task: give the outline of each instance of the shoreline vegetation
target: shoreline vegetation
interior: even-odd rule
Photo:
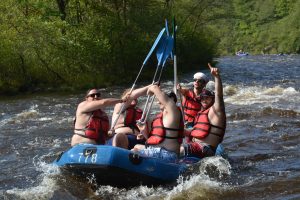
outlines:
[[[234,55],[237,50],[242,49],[251,55],[262,54],[300,54],[300,26],[299,22],[300,14],[300,0],[231,0],[227,1],[211,0],[180,0],[176,1],[162,0],[132,1],[115,1],[59,0],[46,2],[42,0],[7,0],[0,3],[0,96],[7,96],[60,92],[84,91],[89,88],[101,88],[116,85],[130,84],[137,74],[141,64],[159,32],[164,26],[165,18],[170,22],[175,15],[178,27],[177,38],[178,73],[182,74],[189,71],[205,69],[206,63],[212,61],[215,57],[227,55]],[[156,63],[155,56],[151,60],[142,75],[141,80],[151,80]],[[166,79],[172,76],[172,67],[167,66],[163,75]]]

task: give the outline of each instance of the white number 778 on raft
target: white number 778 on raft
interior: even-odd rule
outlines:
[[[85,163],[89,163],[89,158],[91,158],[90,161],[92,163],[96,163],[97,161],[97,154],[94,154],[90,155],[92,154],[88,154],[84,156],[83,155],[83,153],[79,153],[80,157],[79,155],[78,162],[81,163],[83,162],[82,160],[81,162],[82,157],[84,160],[84,164]]]

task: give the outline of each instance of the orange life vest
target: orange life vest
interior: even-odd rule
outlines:
[[[181,144],[183,140],[184,134],[184,124],[181,116],[180,120],[180,124],[178,129],[164,127],[163,122],[163,114],[161,113],[157,115],[152,122],[151,127],[150,135],[146,143],[152,145],[156,145],[162,143],[165,138],[170,139],[177,139],[179,144]],[[174,137],[166,136],[166,130],[178,131],[178,135]]]
[[[84,131],[85,135],[84,136],[80,134],[82,136],[90,139],[94,139],[98,144],[105,144],[105,141],[107,137],[107,134],[109,130],[109,120],[107,114],[100,109],[99,109],[93,112],[92,113],[89,119],[85,128],[81,129],[76,129],[74,130]]]
[[[193,128],[190,134],[191,136],[196,138],[198,139],[202,139],[206,137],[210,134],[213,134],[219,137],[220,137],[220,142],[222,142],[225,133],[225,129],[221,127],[213,125],[209,122],[208,115],[210,108],[208,109],[203,111],[199,111],[195,119],[195,123]],[[223,134],[221,135],[216,133],[210,132],[211,127],[214,127],[223,130]]]
[[[183,102],[184,116],[185,122],[193,122],[195,117],[199,111],[200,111],[201,107],[200,97],[196,97],[196,96],[191,88],[186,94],[184,99]]]
[[[124,122],[124,126],[137,129],[138,130],[139,130],[136,124],[136,121],[140,119],[142,116],[142,112],[144,112],[140,109],[135,107],[135,106],[132,106],[128,107],[125,111],[124,117],[125,115]]]

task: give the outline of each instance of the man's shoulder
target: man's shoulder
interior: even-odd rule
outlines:
[[[90,108],[89,104],[93,102],[84,101],[80,103],[79,102],[77,109],[77,113],[85,114],[86,113],[91,113],[86,111],[88,110],[86,109]]]
[[[83,101],[79,103],[77,109],[81,109],[85,107],[88,103],[87,101]]]

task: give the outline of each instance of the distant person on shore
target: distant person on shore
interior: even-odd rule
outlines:
[[[204,87],[205,87],[209,80],[207,76],[204,73],[198,72],[194,74],[193,78],[193,88],[182,88],[179,83],[177,86],[179,93],[183,95],[183,103],[182,101],[184,115],[185,127],[188,128],[192,128],[194,124],[194,119],[196,115],[201,108],[201,97],[200,95]]]
[[[226,117],[224,101],[223,96],[223,88],[219,69],[211,67],[209,63],[210,70],[215,82],[215,92],[205,89],[201,92],[201,102],[202,106],[201,110],[197,114],[195,120],[195,124],[192,130],[185,132],[190,139],[191,142],[183,145],[181,149],[181,155],[196,157],[202,158],[215,155],[216,149],[218,145],[222,142],[225,133],[226,125]]]
[[[116,103],[120,103],[125,101],[126,99],[107,98],[103,99],[101,98],[101,94],[99,90],[95,89],[90,89],[87,93],[84,100],[78,106],[76,111],[74,134],[71,140],[71,146],[81,143],[101,144],[105,144],[105,140],[107,139],[107,135],[109,128],[109,120],[107,114],[102,110],[106,107],[115,105]]]
[[[106,144],[119,147],[127,149],[131,149],[137,144],[145,144],[145,139],[142,134],[140,134],[139,130],[136,124],[136,120],[140,120],[143,111],[139,108],[137,106],[138,101],[138,97],[143,96],[141,95],[146,95],[148,88],[152,85],[150,85],[134,90],[130,93],[130,89],[125,90],[121,98],[127,98],[127,101],[123,103],[119,103],[115,105],[114,110],[112,117],[112,123],[116,123],[115,124],[111,131],[109,131],[109,136],[114,136],[106,142],[108,143]],[[123,111],[120,110],[123,106]]]
[[[180,150],[180,145],[183,139],[184,126],[180,109],[176,105],[177,98],[174,92],[171,92],[167,94],[161,91],[160,87],[156,85],[152,85],[152,86],[148,88],[148,94],[156,96],[161,111],[153,120],[150,127],[150,131],[145,124],[138,125],[142,134],[147,138],[146,145],[135,145],[133,151],[138,151],[140,155],[159,158],[165,160],[169,162],[174,162],[178,158]]]

